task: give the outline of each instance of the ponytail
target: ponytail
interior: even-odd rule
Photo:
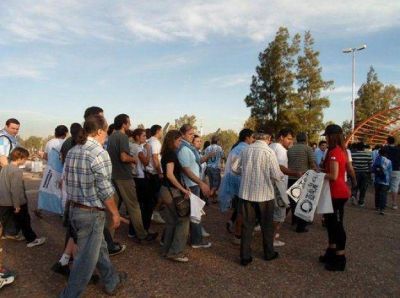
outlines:
[[[79,145],[82,145],[86,143],[88,136],[94,135],[99,129],[106,131],[107,131],[108,124],[107,123],[104,117],[99,115],[92,115],[94,116],[89,116],[85,121],[82,129],[77,133],[76,137],[74,137],[74,142]]]

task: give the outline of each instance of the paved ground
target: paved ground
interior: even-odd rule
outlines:
[[[127,227],[123,225],[117,233],[117,240],[128,245],[125,253],[111,259],[118,270],[124,270],[130,274],[126,287],[119,292],[119,297],[188,297],[192,296],[205,297],[317,296],[400,297],[400,211],[388,210],[385,216],[377,215],[372,208],[372,197],[370,192],[367,202],[367,208],[361,209],[347,205],[345,216],[346,227],[348,234],[348,267],[344,273],[333,273],[325,271],[316,259],[326,244],[326,231],[321,227],[319,217],[308,233],[300,235],[293,232],[290,224],[285,224],[280,236],[288,245],[279,249],[280,258],[272,262],[262,261],[261,238],[257,233],[253,246],[255,261],[245,269],[238,264],[238,247],[230,244],[231,236],[225,230],[226,215],[221,215],[215,205],[208,208],[204,226],[211,234],[212,248],[205,250],[187,249],[191,261],[186,264],[177,264],[163,259],[158,255],[159,248],[158,243],[140,246],[127,239]],[[5,255],[5,264],[17,272],[18,276],[14,284],[0,290],[0,297],[56,297],[65,285],[66,281],[63,277],[50,271],[51,265],[58,260],[63,249],[64,233],[60,218],[47,213],[42,221],[32,216],[34,230],[39,234],[47,237],[48,241],[44,246],[29,249],[22,243],[4,241]],[[36,191],[39,180],[33,180],[27,183],[31,209],[36,205]],[[84,297],[103,297],[100,286],[90,285],[86,291]],[[154,225],[156,231],[161,231],[162,226]]]

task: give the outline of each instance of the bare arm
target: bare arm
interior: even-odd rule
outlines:
[[[182,169],[185,175],[191,180],[197,184],[198,184],[201,190],[206,197],[208,197],[210,193],[210,189],[208,185],[205,183],[191,171],[189,167],[182,167]]]
[[[159,158],[159,154],[153,154],[152,157],[153,163],[156,170],[159,175],[162,175],[162,171],[160,162]]]
[[[174,163],[172,162],[168,163],[167,164],[167,169],[166,167],[167,172],[166,175],[168,179],[172,184],[174,186],[182,192],[186,194],[186,195],[190,194],[190,191],[189,191],[182,186],[176,178],[173,172],[174,170]]]
[[[302,175],[302,173],[289,169],[282,165],[279,165],[281,171],[286,175],[294,177],[301,177]]]
[[[120,160],[125,163],[136,163],[136,159],[125,152],[121,152],[120,155]]]
[[[0,166],[2,167],[6,167],[4,166],[8,165],[8,160],[7,156],[3,155],[1,156],[0,157]]]
[[[120,223],[120,215],[115,202],[114,197],[115,196],[111,196],[111,197],[107,199],[103,202],[106,208],[110,213],[112,216],[113,226],[111,226],[115,229],[119,227]]]
[[[332,181],[336,181],[337,177],[338,179],[339,169],[339,165],[337,161],[330,161],[329,168],[330,170],[327,174],[326,172],[325,178]]]
[[[144,152],[139,152],[138,156],[140,160],[145,167],[149,164],[150,160],[151,152],[151,148],[149,144],[146,144],[144,147],[145,151],[146,149],[146,154],[142,153]]]

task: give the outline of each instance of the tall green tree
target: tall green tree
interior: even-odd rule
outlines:
[[[235,131],[231,130],[221,130],[217,133],[212,133],[207,135],[202,138],[204,143],[206,141],[211,141],[211,139],[214,135],[218,135],[219,139],[219,142],[224,151],[226,157],[229,153],[233,145],[237,142],[238,138],[238,135]]]
[[[358,91],[358,97],[355,102],[356,118],[356,125],[362,122],[368,118],[376,113],[390,108],[394,106],[398,106],[400,103],[400,89],[395,87],[394,85],[385,85],[378,79],[378,75],[373,67],[371,66],[367,74],[367,78],[366,82],[362,84]]]
[[[182,116],[176,119],[175,118],[174,124],[169,126],[169,130],[176,129],[178,129],[179,130],[182,125],[186,124],[190,124],[196,131],[197,129],[197,128],[196,124],[197,120],[195,115],[188,115],[186,114]]]
[[[294,67],[295,65],[295,57],[299,51],[300,35],[296,34],[291,41],[288,29],[282,26],[277,32],[275,38],[264,51],[259,54],[259,64],[256,68],[256,74],[252,78],[252,82],[250,88],[250,94],[246,96],[245,101],[246,105],[251,108],[251,116],[256,118],[261,127],[268,126],[276,131],[286,126],[291,126],[291,121],[287,114],[288,101],[295,91],[293,85],[295,77]]]
[[[297,94],[293,95],[290,99],[288,107],[288,114],[292,120],[297,131],[307,132],[310,142],[317,142],[319,139],[320,132],[324,127],[323,116],[323,110],[331,105],[328,98],[321,95],[321,91],[328,89],[333,85],[333,81],[325,81],[322,77],[322,68],[319,61],[319,51],[314,50],[314,40],[310,31],[304,33],[303,44],[303,51],[297,58],[297,71],[296,76]]]

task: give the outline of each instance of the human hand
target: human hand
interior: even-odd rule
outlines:
[[[15,207],[14,213],[19,213],[20,211],[20,207]]]
[[[121,220],[119,212],[117,212],[112,215],[112,220],[111,224],[113,229],[117,229],[120,226]]]
[[[210,189],[208,185],[206,183],[202,182],[199,186],[204,196],[208,198],[210,195]]]
[[[164,177],[163,173],[158,173],[159,178],[161,179],[165,178]]]
[[[191,193],[190,189],[186,189],[183,191],[184,197],[185,199],[189,199],[191,194]]]

